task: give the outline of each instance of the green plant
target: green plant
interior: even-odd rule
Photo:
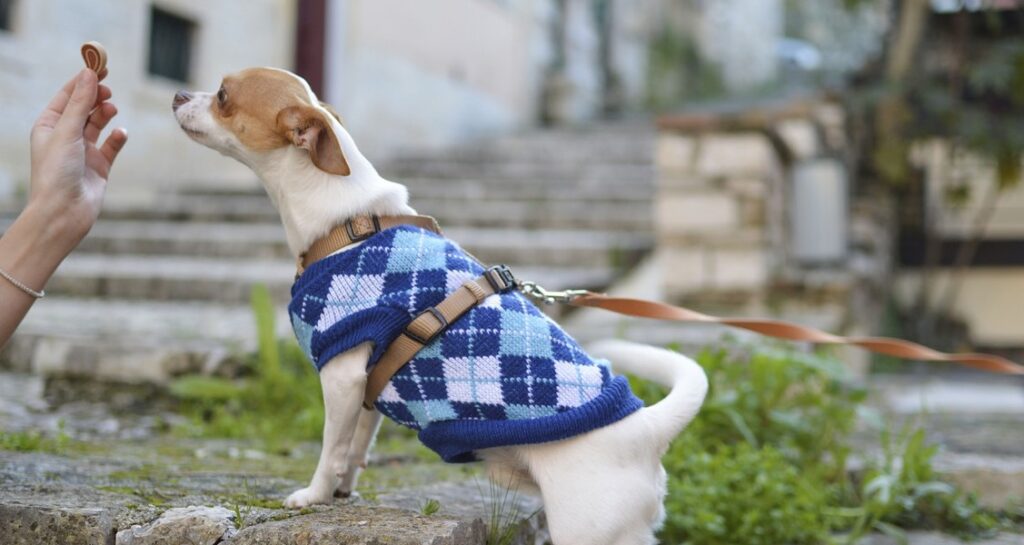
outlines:
[[[487,508],[489,516],[486,525],[487,532],[485,539],[485,545],[511,545],[519,534],[523,520],[520,519],[522,513],[519,500],[518,482],[511,480],[503,486],[487,479],[488,488],[485,494],[478,480],[476,482],[481,499]],[[534,517],[540,509],[529,515],[525,520]]]
[[[181,412],[191,417],[191,424],[185,431],[203,436],[262,439],[271,448],[296,440],[319,438],[323,425],[323,406],[318,376],[294,340],[280,340],[276,337],[273,305],[266,287],[258,286],[253,289],[251,303],[256,321],[259,350],[245,360],[246,376],[236,379],[201,376],[184,377],[172,383],[171,392],[179,399]]]
[[[699,545],[827,542],[836,534],[851,544],[872,530],[899,535],[899,528],[932,528],[967,536],[983,536],[1013,517],[982,510],[974,499],[940,480],[931,465],[936,447],[926,445],[921,430],[883,434],[883,457],[866,465],[862,479],[851,478],[847,465],[852,432],[859,414],[864,414],[865,390],[850,385],[840,362],[823,354],[805,354],[776,345],[746,346],[727,342],[723,347],[704,351],[697,358],[709,377],[710,389],[701,413],[673,443],[663,459],[669,478],[665,524],[659,536],[663,542]],[[633,391],[651,404],[666,394],[662,387],[632,379]]]
[[[58,424],[58,431],[55,437],[48,437],[36,430],[11,432],[0,430],[0,450],[5,450],[21,452],[38,452],[61,453],[65,452],[71,447],[76,445],[65,431],[65,425],[62,419]]]
[[[804,473],[771,445],[759,449],[745,442],[732,445],[722,445],[711,452],[701,451],[698,444],[688,440],[686,448],[690,455],[671,457],[667,470],[671,476],[666,505],[667,515],[665,528],[660,535],[661,541],[669,543],[777,545],[781,543],[797,545],[821,543],[828,537],[830,526],[820,507],[827,500],[828,488],[813,474]]]
[[[432,498],[426,500],[421,508],[421,513],[425,516],[430,516],[436,513],[440,510],[441,506],[440,502]]]
[[[889,430],[884,431],[882,438],[883,456],[867,466],[857,499],[860,506],[848,511],[857,517],[852,527],[850,543],[867,530],[876,530],[901,537],[901,528],[934,528],[965,537],[988,535],[1002,526],[1000,517],[981,508],[975,498],[940,480],[931,464],[938,446],[926,444],[924,430],[907,427],[894,437]]]

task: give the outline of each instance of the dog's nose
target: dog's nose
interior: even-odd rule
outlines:
[[[175,112],[181,105],[188,103],[192,99],[193,95],[187,91],[183,90],[176,93],[173,100],[172,104],[172,108]]]

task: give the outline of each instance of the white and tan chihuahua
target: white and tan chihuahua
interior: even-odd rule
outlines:
[[[500,485],[514,484],[543,498],[552,540],[558,545],[651,544],[664,516],[663,501],[666,491],[666,475],[660,461],[671,440],[693,419],[703,401],[708,383],[702,369],[688,357],[663,349],[617,341],[603,341],[589,348],[592,355],[610,360],[615,368],[670,387],[670,393],[659,403],[636,411],[609,425],[562,440],[488,448],[475,454],[484,461],[490,477]],[[303,79],[285,70],[255,67],[226,77],[217,92],[177,93],[172,105],[179,125],[193,140],[247,165],[259,176],[282,218],[290,250],[298,257],[329,230],[354,216],[414,214],[405,186],[382,178],[362,154],[334,112],[320,102]],[[320,372],[326,414],[321,457],[309,486],[291,494],[284,504],[293,508],[332,501],[332,496],[351,494],[381,421],[380,412],[361,409],[372,345],[364,343],[329,360]]]

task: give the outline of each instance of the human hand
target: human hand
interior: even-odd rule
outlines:
[[[69,251],[88,233],[98,216],[106,188],[107,178],[114,160],[127,141],[127,131],[123,128],[115,129],[100,146],[96,145],[100,134],[117,112],[117,108],[107,100],[112,94],[109,88],[99,84],[96,74],[86,68],[73,77],[51,101],[34,125],[31,134],[31,180],[28,207],[48,218],[48,227],[59,232]]]

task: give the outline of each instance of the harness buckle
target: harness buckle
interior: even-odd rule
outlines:
[[[491,267],[485,271],[485,277],[496,293],[503,293],[512,289],[518,286],[518,282],[509,268],[506,265],[502,264]]]
[[[348,219],[344,224],[346,232],[351,242],[358,242],[366,239],[381,231],[380,226],[379,216],[373,215],[369,217],[373,225],[368,225],[365,220],[366,216],[361,216]]]
[[[575,299],[589,294],[589,290],[572,290],[554,291],[548,290],[539,285],[535,282],[529,281],[523,281],[519,283],[520,291],[524,294],[548,305],[559,303],[570,303]]]
[[[418,314],[406,328],[403,333],[404,334],[421,345],[425,346],[435,339],[439,335],[447,329],[450,324],[440,311],[435,307],[429,307]],[[423,337],[412,331],[413,325],[421,317],[428,313],[433,315],[434,318],[439,322],[440,326],[427,337]]]

